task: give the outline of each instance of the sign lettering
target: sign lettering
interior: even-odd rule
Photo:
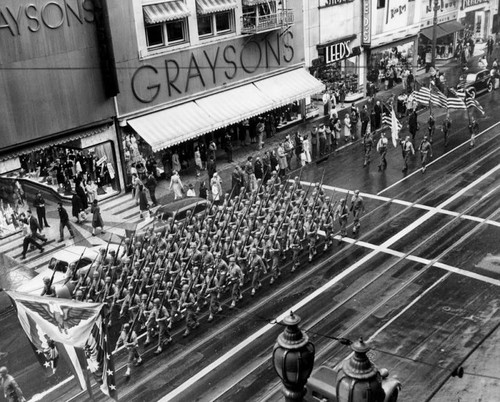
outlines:
[[[27,33],[34,33],[44,29],[56,30],[65,25],[69,27],[75,24],[93,23],[95,18],[94,13],[94,6],[92,0],[52,0],[46,2],[42,5],[29,4],[25,5],[19,5],[16,9],[8,6],[0,6],[0,36],[4,32],[9,33],[13,36],[20,36]]]
[[[462,7],[463,8],[473,7],[474,6],[485,3],[489,3],[489,0],[463,0]]]
[[[327,7],[332,6],[349,3],[355,1],[353,0],[326,0],[325,5],[323,6]]]
[[[243,72],[249,75],[256,74],[260,71],[276,65],[280,66],[292,62],[295,54],[293,43],[293,33],[288,30],[281,38],[279,34],[275,36],[268,35],[261,40],[249,40],[242,46],[238,48],[233,45],[216,45],[212,52],[205,50],[201,52],[192,51],[188,59],[187,68],[181,68],[180,62],[173,58],[164,58],[161,63],[161,68],[151,64],[144,64],[137,68],[131,79],[131,85],[134,98],[143,103],[151,103],[159,96],[177,97],[177,95],[189,94],[193,87],[202,88],[225,84],[227,80],[232,80],[237,74]]]
[[[327,64],[341,60],[347,58],[351,56],[350,41],[346,41],[340,42],[327,46],[325,50],[325,61]]]
[[[363,0],[362,17],[362,45],[370,45],[371,43],[371,11],[370,6],[371,8],[370,1],[372,0]]]

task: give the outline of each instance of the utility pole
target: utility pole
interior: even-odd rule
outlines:
[[[436,67],[435,62],[436,64],[436,57],[437,35],[438,14],[438,10],[440,9],[439,3],[439,0],[434,0],[434,7],[433,12],[434,10],[433,26],[432,47],[432,56],[431,63],[432,67]],[[430,3],[433,0],[429,0]]]

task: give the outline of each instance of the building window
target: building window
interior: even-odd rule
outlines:
[[[187,23],[186,19],[180,19],[178,20],[169,21],[159,24],[145,24],[147,44],[148,48],[176,45],[182,43],[187,42]]]
[[[198,15],[197,19],[198,27],[198,33],[200,37],[206,37],[211,36],[222,35],[233,32],[234,28],[234,14],[232,10],[231,11],[227,11],[210,14],[202,15]]]
[[[386,4],[385,0],[377,0],[377,9],[384,8],[385,8],[385,2]]]

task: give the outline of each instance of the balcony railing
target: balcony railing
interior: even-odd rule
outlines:
[[[279,10],[278,12],[269,14],[256,16],[254,13],[243,14],[241,18],[242,34],[252,34],[272,30],[293,24],[294,18],[293,10],[286,9],[284,10]]]

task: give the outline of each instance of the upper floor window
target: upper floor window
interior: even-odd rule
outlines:
[[[377,0],[377,9],[384,8],[385,8],[385,5],[386,1],[384,0]]]
[[[187,42],[188,40],[187,17],[190,15],[184,2],[180,0],[168,1],[156,4],[143,6],[143,10],[145,22],[146,39],[148,48],[152,48],[166,46],[170,46]]]
[[[234,10],[236,7],[236,0],[219,0],[215,1],[211,0],[197,0],[197,17],[198,33],[201,38],[225,34],[234,32]]]

